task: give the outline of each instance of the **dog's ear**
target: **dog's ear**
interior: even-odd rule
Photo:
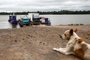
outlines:
[[[79,31],[78,30],[77,27],[74,31],[75,32]]]
[[[70,29],[70,33],[69,31],[70,35],[73,35],[73,29]]]

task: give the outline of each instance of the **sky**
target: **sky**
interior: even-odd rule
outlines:
[[[0,11],[35,11],[39,10],[40,11],[47,11],[60,10],[90,10],[90,0],[0,0]]]

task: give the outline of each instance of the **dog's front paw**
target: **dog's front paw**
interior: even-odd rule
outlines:
[[[61,48],[53,48],[53,50],[61,52],[60,51],[63,49]]]
[[[53,48],[53,50],[57,50],[57,48]]]
[[[63,54],[68,55],[71,53],[66,52],[66,48],[54,48],[52,49]]]

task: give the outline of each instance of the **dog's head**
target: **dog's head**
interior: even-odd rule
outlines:
[[[66,30],[63,35],[60,35],[60,38],[67,40],[69,40],[73,34],[73,33],[77,31],[77,29],[74,30],[72,29],[68,30]]]

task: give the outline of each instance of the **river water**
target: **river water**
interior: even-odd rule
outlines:
[[[51,20],[51,25],[61,25],[74,24],[90,24],[90,15],[88,14],[86,15],[40,15],[41,17],[45,17],[49,18],[50,22]],[[12,28],[10,27],[12,26],[8,23],[9,15],[0,15],[0,29]],[[23,15],[17,15],[17,19],[20,19],[18,18],[23,17]]]

